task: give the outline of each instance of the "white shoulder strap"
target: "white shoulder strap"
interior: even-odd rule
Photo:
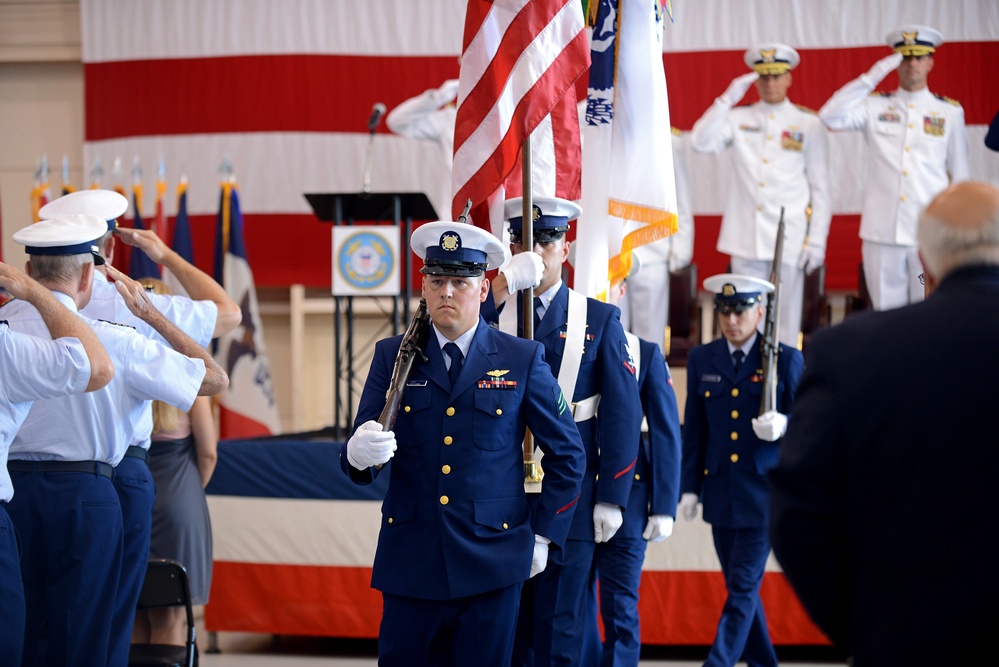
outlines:
[[[587,300],[585,296],[569,288],[568,293],[568,303],[567,326],[565,344],[558,379],[558,383],[566,400],[571,403],[573,398],[583,352],[585,338],[587,309]]]

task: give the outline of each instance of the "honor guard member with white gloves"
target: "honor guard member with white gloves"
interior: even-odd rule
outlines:
[[[678,231],[666,238],[636,248],[633,252],[641,263],[642,271],[628,276],[628,287],[618,305],[621,310],[621,321],[625,329],[642,339],[655,342],[660,348],[661,353],[665,353],[665,331],[669,321],[670,273],[689,266],[693,258],[694,226],[687,162],[688,135],[672,126],[672,151],[675,179],[678,222]]]
[[[24,638],[25,611],[24,592],[20,569],[20,548],[5,505],[11,501],[14,492],[7,468],[8,447],[28,412],[33,401],[101,389],[115,376],[113,363],[93,332],[85,323],[56,299],[50,291],[14,267],[0,262],[0,289],[5,289],[10,296],[30,303],[39,311],[52,339],[12,332],[5,321],[0,320],[0,601],[0,653],[7,664],[20,665]]]
[[[122,545],[122,521],[118,497],[112,483],[113,467],[119,464],[132,437],[136,418],[147,400],[160,399],[186,411],[197,395],[211,395],[226,389],[227,376],[204,349],[168,321],[149,303],[142,286],[110,268],[128,306],[168,340],[173,349],[141,336],[130,327],[81,317],[96,333],[115,365],[115,378],[100,391],[35,402],[10,447],[8,466],[17,493],[7,508],[21,539],[26,611],[24,655],[30,663],[36,659],[43,622],[47,627],[47,665],[105,664],[108,660],[113,608],[120,577]],[[92,293],[94,261],[101,261],[95,241],[108,230],[106,220],[92,215],[67,215],[35,223],[16,232],[13,239],[27,247],[29,273],[48,288],[63,305],[75,313],[87,304]],[[12,329],[41,336],[49,333],[36,308],[21,301],[11,301],[0,310],[0,318],[7,319]]]
[[[661,542],[671,535],[680,493],[681,452],[680,427],[677,402],[668,366],[657,345],[626,331],[635,366],[644,417],[639,453],[633,476],[633,484],[622,526],[612,539],[596,545],[596,558],[599,583],[600,610],[604,631],[601,666],[638,666],[641,644],[638,604],[641,573],[648,542]],[[627,279],[611,289],[609,303],[615,304],[625,297],[632,281],[646,269],[641,260],[633,259],[632,270]],[[588,628],[587,642],[600,642],[596,608],[585,617]],[[602,654],[589,648],[586,653]]]
[[[38,215],[43,219],[70,214],[92,214],[107,221],[107,231],[97,242],[100,254],[108,264],[113,264],[115,236],[147,253],[151,260],[168,268],[183,286],[189,297],[147,294],[148,299],[169,320],[205,348],[213,338],[229,332],[240,323],[240,308],[214,279],[192,265],[171,249],[151,230],[117,229],[117,219],[127,211],[128,201],[122,194],[108,190],[82,190],[59,197],[41,208]],[[153,425],[151,400],[140,413],[132,439],[121,462],[117,465],[113,482],[119,497],[123,519],[124,539],[121,577],[112,625],[111,664],[125,664],[129,653],[136,605],[149,558],[152,511],[155,500],[155,486],[147,463]],[[92,299],[80,312],[87,317],[131,326],[144,336],[169,344],[155,329],[131,312],[117,288],[109,281],[103,263],[94,270]]]
[[[384,407],[403,336],[378,341],[359,403],[354,432],[340,451],[341,468],[358,484],[370,483],[377,474],[390,474],[373,568],[372,586],[383,593],[383,614],[378,639],[379,665],[437,665],[509,667],[522,582],[546,568],[549,552],[563,547],[578,501],[584,461],[582,447],[569,407],[545,362],[543,346],[490,329],[478,312],[490,288],[484,272],[501,264],[505,249],[493,235],[469,224],[442,221],[425,224],[412,233],[411,248],[424,261],[422,291],[432,325],[426,328],[427,337],[407,379],[394,431],[383,431],[377,420]],[[545,485],[532,515],[525,495],[523,441],[529,427],[545,453]]]
[[[776,410],[757,418],[765,385],[761,349],[762,335],[757,328],[764,315],[764,294],[773,290],[773,284],[750,276],[720,274],[704,280],[704,289],[715,293],[715,309],[724,338],[691,349],[687,367],[688,384],[683,435],[682,492],[678,513],[690,521],[696,517],[698,496],[704,505],[704,521],[711,524],[715,549],[720,562],[728,593],[706,665],[713,667],[731,666],[743,660],[752,665],[777,665],[759,592],[770,547],[769,535],[770,501],[767,473],[778,462],[779,444],[804,366],[800,350],[780,344],[778,357]]]
[[[635,372],[617,307],[581,295],[565,286],[560,276],[571,245],[565,238],[570,222],[581,214],[580,206],[564,199],[539,197],[533,199],[533,249],[522,246],[522,198],[509,199],[505,205],[514,256],[497,277],[483,312],[486,321],[498,323],[501,331],[522,332],[519,321],[522,316],[520,294],[507,300],[511,292],[534,285],[535,315],[534,338],[545,346],[545,359],[566,397],[571,397],[574,418],[586,452],[586,468],[580,500],[566,547],[553,555],[548,569],[526,585],[521,605],[514,664],[580,665],[585,629],[579,619],[584,618],[596,576],[595,545],[610,540],[623,523],[623,509],[628,506],[640,438],[641,406]],[[533,273],[539,256],[542,261],[542,274]],[[497,315],[492,303],[505,304]]]
[[[861,130],[868,146],[860,231],[865,280],[875,310],[884,310],[924,300],[923,287],[917,278],[924,271],[917,252],[916,227],[920,210],[951,183],[968,179],[968,145],[963,108],[957,101],[931,93],[926,84],[934,63],[934,53],[944,40],[939,32],[924,26],[906,26],[889,34],[886,39],[894,53],[880,60],[866,73],[842,87],[824,104],[819,113],[821,119],[831,130]],[[887,75],[897,69],[900,88],[891,93],[872,92]]]
[[[824,265],[827,236],[832,215],[828,171],[828,133],[816,113],[791,103],[786,94],[792,82],[791,70],[799,64],[799,53],[785,44],[769,43],[746,50],[743,60],[751,72],[736,78],[693,127],[689,140],[692,150],[702,153],[719,154],[726,149],[730,149],[733,175],[716,249],[731,256],[731,272],[768,279],[773,259],[779,218],[784,208],[785,236],[782,261],[782,306],[779,337],[783,343],[797,347],[801,323],[805,271]],[[733,108],[754,82],[761,100],[753,104]]]

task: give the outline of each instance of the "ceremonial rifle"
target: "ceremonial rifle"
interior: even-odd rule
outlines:
[[[764,382],[759,415],[776,409],[777,385],[777,369],[779,353],[778,329],[780,312],[780,297],[781,289],[780,278],[785,226],[784,219],[784,209],[782,206],[778,226],[774,257],[769,278],[774,287],[773,291],[768,296],[768,301],[766,309],[764,333],[761,348]]]

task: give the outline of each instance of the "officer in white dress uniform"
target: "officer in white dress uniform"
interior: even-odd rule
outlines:
[[[53,338],[49,339],[11,331],[5,321],[0,320],[0,601],[0,653],[9,664],[20,665],[24,635],[25,603],[19,563],[20,551],[12,522],[7,514],[6,505],[13,498],[13,487],[6,467],[8,446],[27,415],[33,401],[100,389],[110,381],[114,374],[113,364],[94,334],[83,321],[61,305],[48,290],[15,268],[0,262],[0,286],[15,298],[24,300],[37,308]]]
[[[800,328],[805,271],[823,265],[831,214],[828,173],[828,132],[814,112],[791,103],[786,94],[792,80],[790,71],[800,63],[799,55],[792,47],[772,42],[746,50],[743,59],[752,72],[736,78],[693,127],[689,140],[692,150],[716,155],[730,148],[734,179],[724,212],[717,250],[731,255],[731,272],[769,280],[781,207],[784,211],[785,233],[782,261],[782,308],[779,337],[783,343],[797,348]],[[733,108],[755,81],[761,100],[751,105]]]
[[[819,117],[832,130],[861,130],[869,147],[860,228],[865,278],[874,309],[883,310],[923,300],[923,289],[917,277],[924,271],[915,247],[918,212],[951,183],[969,178],[968,147],[963,108],[957,101],[931,93],[927,86],[928,76],[933,67],[935,50],[944,42],[940,32],[924,26],[906,26],[889,34],[886,41],[895,53],[880,60],[866,73],[842,87],[820,108]],[[899,75],[899,89],[891,93],[871,92],[896,67]]]
[[[147,463],[153,425],[151,402],[147,402],[136,423],[132,439],[115,473],[114,485],[119,497],[123,519],[124,541],[121,578],[112,625],[111,664],[122,664],[128,660],[135,609],[149,557],[152,511],[155,500],[155,486]],[[239,307],[216,281],[168,248],[152,230],[121,229],[117,234],[124,242],[144,250],[154,262],[164,264],[177,278],[190,297],[147,294],[150,301],[164,316],[203,347],[209,344],[213,336],[223,335],[238,325],[241,317]],[[97,243],[102,257],[109,263],[113,263],[117,218],[127,211],[128,200],[119,193],[108,190],[84,190],[64,195],[42,207],[38,215],[43,219],[70,214],[92,214],[107,221],[107,230]],[[93,290],[90,301],[81,311],[87,317],[131,326],[144,336],[167,343],[151,326],[131,312],[117,289],[108,279],[102,265],[94,271]]]
[[[113,469],[122,459],[134,432],[134,423],[146,400],[160,399],[186,411],[197,395],[212,395],[228,385],[226,374],[203,349],[153,308],[140,284],[110,268],[129,307],[168,340],[173,349],[137,334],[131,327],[81,317],[93,329],[115,364],[115,379],[100,391],[35,402],[10,447],[8,466],[17,494],[7,508],[22,542],[22,569],[26,606],[24,654],[28,663],[37,661],[42,650],[49,665],[107,663],[113,611],[120,576],[122,545],[122,521],[118,497],[112,483]],[[91,294],[94,261],[103,261],[96,252],[96,239],[107,231],[106,220],[92,215],[68,215],[30,225],[14,234],[14,240],[26,245],[30,273],[53,292],[55,298],[74,313],[87,304]],[[12,329],[41,336],[50,335],[36,308],[22,301],[11,301],[0,310],[0,318],[7,319]],[[43,623],[48,629],[47,646],[39,643]]]

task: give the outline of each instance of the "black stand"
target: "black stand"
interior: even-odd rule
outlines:
[[[437,220],[438,216],[424,193],[333,193],[333,194],[304,194],[319,220],[337,225],[352,225],[357,221],[373,222],[390,221],[401,230],[401,266],[404,278],[402,293],[393,297],[392,311],[390,315],[392,336],[407,328],[411,317],[410,304],[413,289],[411,258],[409,243],[414,220]],[[353,296],[334,296],[334,336],[335,352],[334,389],[334,431],[337,438],[344,439],[352,432],[354,386],[353,319]],[[341,397],[341,381],[346,385],[346,397]],[[346,418],[341,423],[341,413]]]

